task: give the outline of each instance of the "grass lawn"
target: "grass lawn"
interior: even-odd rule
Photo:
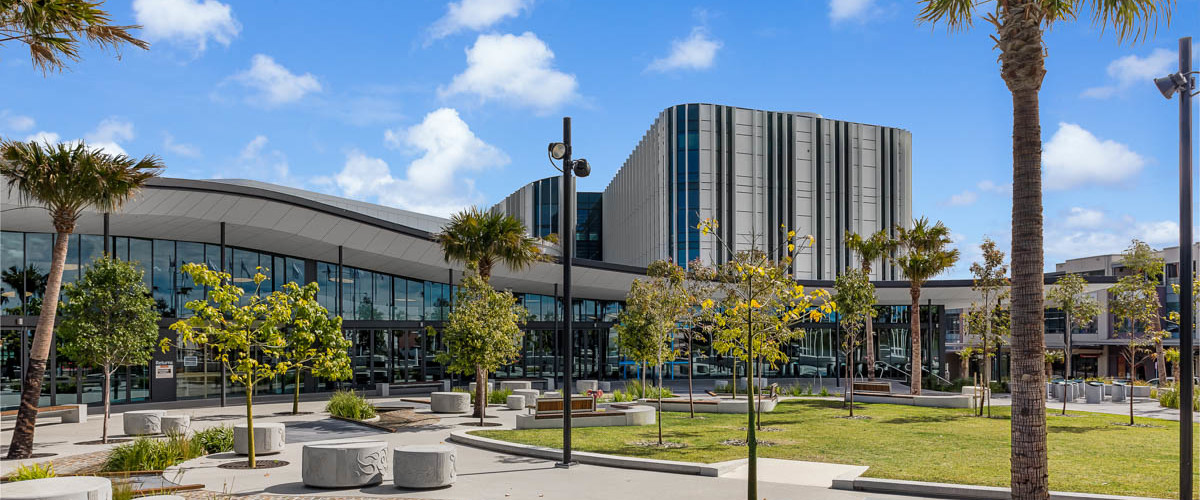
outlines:
[[[992,418],[971,417],[965,409],[942,409],[880,404],[859,404],[855,413],[871,419],[848,420],[840,402],[819,400],[788,400],[780,403],[775,412],[762,415],[762,427],[775,429],[757,434],[759,440],[774,444],[757,448],[761,457],[871,466],[867,477],[998,486],[1008,486],[1010,475],[1010,424],[1008,407],[994,407]],[[1075,417],[1061,417],[1052,412],[1048,416],[1050,484],[1052,490],[1168,498],[1178,497],[1178,422],[1140,418],[1135,421],[1152,427],[1113,425],[1128,422],[1128,416],[1074,412]],[[572,439],[576,450],[630,456],[709,463],[745,458],[747,448],[722,444],[727,439],[745,439],[746,415],[698,414],[694,421],[684,413],[664,413],[664,439],[687,444],[685,448],[663,449],[633,444],[640,441],[656,441],[656,426],[576,428]],[[561,447],[562,429],[478,431],[479,436],[547,447]]]

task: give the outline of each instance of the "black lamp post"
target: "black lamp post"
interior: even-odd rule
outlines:
[[[572,259],[575,240],[574,193],[572,176],[585,177],[590,174],[590,166],[586,159],[571,160],[571,117],[563,117],[563,141],[548,144],[548,153],[552,160],[562,160],[562,186],[559,213],[559,235],[563,273],[563,343],[563,386],[560,391],[563,396],[563,459],[556,467],[568,468],[574,464],[571,459],[572,411],[573,329],[573,309],[571,289],[571,277]]]
[[[1180,244],[1179,254],[1180,298],[1180,380],[1176,381],[1180,401],[1185,402],[1179,405],[1180,413],[1180,451],[1179,490],[1181,499],[1191,499],[1193,490],[1192,477],[1193,468],[1192,423],[1193,367],[1193,304],[1192,234],[1191,99],[1195,87],[1191,69],[1192,51],[1191,37],[1179,38],[1179,72],[1153,80],[1165,98],[1170,99],[1177,91],[1180,95],[1179,104],[1179,140],[1180,220],[1179,224]]]

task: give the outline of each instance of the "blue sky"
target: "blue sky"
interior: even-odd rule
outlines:
[[[682,102],[710,102],[773,110],[811,111],[832,118],[906,128],[914,135],[914,212],[947,222],[966,257],[954,274],[963,277],[984,235],[1009,247],[1011,106],[1009,94],[999,76],[990,25],[980,19],[971,31],[956,33],[915,22],[918,6],[913,1],[851,0],[788,2],[597,2],[538,0],[308,3],[175,0],[106,1],[116,22],[146,26],[140,35],[154,43],[150,51],[124,49],[119,56],[91,49],[69,71],[45,76],[31,66],[22,46],[0,46],[0,136],[80,139],[131,155],[158,154],[166,160],[168,176],[253,178],[439,214],[470,204],[492,205],[523,184],[551,174],[544,147],[561,133],[561,115],[573,116],[576,154],[589,158],[594,172],[579,188],[601,191],[661,109]],[[1067,258],[1122,250],[1134,236],[1159,247],[1170,244],[1176,227],[1177,102],[1162,100],[1148,78],[1174,70],[1178,36],[1197,33],[1200,0],[1180,0],[1169,27],[1162,25],[1141,43],[1121,43],[1086,20],[1057,26],[1047,35],[1048,72],[1041,95],[1046,177],[1045,199],[1047,266]]]

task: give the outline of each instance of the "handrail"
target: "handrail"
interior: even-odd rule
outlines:
[[[911,384],[912,374],[908,371],[884,361],[876,361],[876,362],[906,375]],[[922,373],[928,373],[932,376],[948,384],[948,385],[953,383],[951,381],[922,366]]]

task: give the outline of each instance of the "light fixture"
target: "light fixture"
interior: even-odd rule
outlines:
[[[580,177],[587,177],[590,173],[590,165],[586,159],[581,158],[576,160],[572,161],[572,170],[575,176]]]
[[[549,154],[552,158],[556,160],[560,160],[564,158],[568,151],[566,144],[561,142],[553,142],[548,145],[548,150]]]
[[[1197,73],[1191,72],[1186,75],[1181,72],[1178,72],[1154,79],[1155,85],[1165,98],[1171,99],[1176,92],[1190,92],[1192,87],[1190,75]]]

